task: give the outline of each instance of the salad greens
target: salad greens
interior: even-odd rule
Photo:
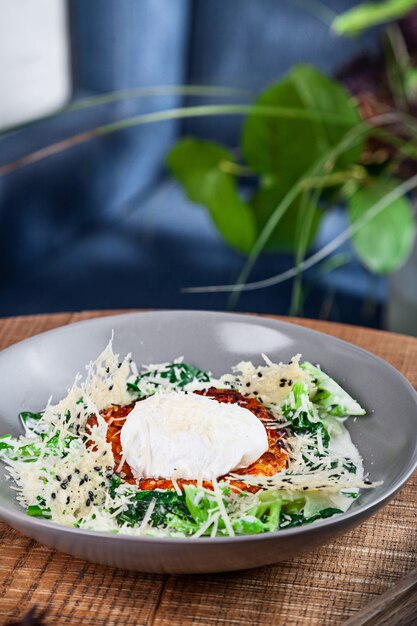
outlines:
[[[331,378],[319,368],[306,361],[300,367],[309,373],[315,384],[317,390],[314,397],[314,403],[327,414],[337,417],[357,416],[365,414],[365,410],[335,381]]]
[[[293,386],[289,395],[282,405],[282,409],[283,415],[287,418],[291,425],[294,432],[299,433],[308,433],[315,435],[320,432],[323,444],[327,448],[330,439],[328,431],[321,419],[317,410],[313,403],[310,401],[308,389],[306,384],[302,382],[296,382]]]
[[[20,485],[35,484],[33,495],[28,488],[20,500],[29,516],[57,521],[57,509],[76,527],[128,534],[193,537],[242,535],[266,533],[311,523],[344,512],[359,495],[359,489],[371,483],[364,481],[361,460],[343,424],[348,415],[362,415],[366,412],[340,385],[321,370],[307,361],[299,365],[297,360],[287,365],[270,363],[261,370],[253,367],[252,382],[248,381],[248,373],[234,374],[236,386],[245,394],[257,398],[268,408],[273,421],[267,428],[287,432],[283,442],[288,455],[288,468],[271,476],[241,475],[213,482],[213,489],[194,484],[183,484],[181,489],[174,481],[175,490],[143,490],[123,479],[105,457],[108,451],[96,443],[93,452],[88,443],[92,436],[86,428],[86,421],[91,413],[87,388],[73,389],[68,396],[71,400],[35,413],[23,411],[20,418],[25,428],[25,435],[17,438],[7,434],[0,437],[0,458],[9,466],[11,475]],[[123,380],[126,396],[126,404],[161,391],[172,390],[190,391],[211,386],[234,388],[234,382],[215,381],[209,373],[178,359],[172,363],[146,366],[138,373],[133,365]],[[269,402],[270,376],[276,376],[276,387],[282,394],[282,403]],[[122,364],[115,359],[115,370],[120,378]],[[108,376],[111,368],[105,363],[101,370]],[[79,499],[70,511],[67,507],[74,497]],[[236,488],[234,480],[246,485],[246,489]],[[86,459],[90,465],[78,466],[79,459]],[[94,451],[96,461],[88,461]]]
[[[132,528],[142,523],[151,504],[152,508],[149,521],[150,526],[154,528],[165,528],[181,532],[186,535],[193,535],[203,527],[202,536],[210,536],[215,528],[216,535],[225,536],[229,534],[224,520],[221,516],[218,501],[212,491],[186,484],[183,493],[179,494],[174,491],[140,491],[129,489],[129,504],[116,518],[120,525],[124,524]],[[226,485],[221,485],[222,500],[235,535],[256,534],[275,531],[280,529],[293,527],[320,519],[324,519],[341,512],[326,495],[315,492],[308,493],[279,491],[262,493],[257,497],[243,493],[237,496]],[[117,490],[121,483],[116,475],[113,479],[113,494],[117,500]],[[249,502],[245,508],[245,501]]]
[[[210,374],[182,361],[174,361],[176,362],[154,367],[150,366],[147,370],[143,372],[133,380],[127,382],[127,387],[129,391],[137,395],[138,398],[146,397],[155,393],[159,390],[166,388],[173,388],[181,390],[192,382],[211,382]]]

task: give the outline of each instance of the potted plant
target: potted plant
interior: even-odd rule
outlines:
[[[220,145],[191,138],[180,139],[167,157],[168,166],[191,200],[205,206],[224,240],[249,256],[236,286],[218,286],[210,289],[234,291],[234,303],[240,290],[258,288],[294,278],[291,312],[297,315],[302,309],[301,272],[325,259],[350,237],[360,261],[373,273],[392,275],[387,321],[397,330],[417,332],[417,326],[398,326],[398,316],[395,312],[401,293],[401,308],[405,303],[404,291],[399,288],[405,271],[417,277],[416,254],[411,255],[415,239],[416,223],[412,194],[417,185],[417,36],[417,11],[408,13],[417,3],[393,0],[376,4],[364,4],[335,19],[332,28],[340,35],[353,35],[372,25],[407,16],[400,22],[389,23],[381,35],[381,55],[375,58],[362,56],[349,63],[333,81],[309,65],[293,67],[289,74],[260,94],[244,122],[239,149],[233,152]],[[261,250],[293,253],[295,262],[292,270],[258,283],[246,283],[250,272]],[[348,224],[346,231],[324,249],[308,255],[322,219],[331,208],[340,203],[345,205]],[[416,293],[411,297],[417,301],[417,280],[413,280]]]

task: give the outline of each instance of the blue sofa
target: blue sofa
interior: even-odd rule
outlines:
[[[184,133],[236,145],[242,119],[230,117],[165,122],[126,130],[90,141],[0,178],[0,315],[101,308],[144,307],[225,309],[227,294],[186,294],[180,291],[183,286],[234,282],[244,261],[243,256],[228,247],[221,239],[203,208],[190,204],[165,170],[164,158],[172,143]],[[134,87],[192,83],[242,87],[255,93],[284,74],[296,62],[309,62],[330,73],[358,51],[375,46],[376,34],[371,32],[361,39],[337,40],[323,21],[304,7],[317,6],[308,2],[261,0],[71,0],[70,5],[74,87],[74,98]],[[304,313],[311,317],[325,314],[340,321],[378,325],[385,289],[384,281],[368,275],[354,258],[348,265],[326,276],[307,275],[309,292]],[[33,124],[0,139],[0,165],[50,143],[113,120],[197,101],[172,96],[127,100],[65,114]],[[291,283],[279,287],[242,294],[238,309],[285,314],[289,306]],[[289,256],[264,254],[252,274],[253,279],[269,276],[292,265]],[[323,243],[344,226],[343,212],[337,210],[327,218],[319,236]],[[328,0],[327,6],[339,12],[356,3],[349,0]]]

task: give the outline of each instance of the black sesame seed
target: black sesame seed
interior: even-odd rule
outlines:
[[[246,387],[250,387],[251,385],[250,381],[249,383],[248,381],[246,384]]]
[[[84,483],[85,482],[84,479],[81,479],[79,483],[79,484],[81,487]]]
[[[66,504],[69,504],[70,500],[70,496],[68,496],[66,500]]]
[[[369,485],[373,484],[372,483],[370,480],[366,479],[364,480],[364,484]]]
[[[106,472],[107,470],[108,472],[112,471],[113,467],[112,469],[112,466],[106,466],[105,470],[106,468]]]
[[[90,506],[90,502],[91,504],[89,497],[86,501],[86,506]]]
[[[290,378],[288,381],[288,385],[291,386],[292,385],[292,381]]]
[[[56,479],[57,481],[61,481],[61,477],[58,475],[56,475]]]
[[[110,385],[108,389],[109,389],[110,392],[113,388],[113,385]]]
[[[309,487],[305,486],[304,485],[303,490],[308,490],[308,488]]]
[[[256,391],[254,391],[254,395],[257,396],[258,394],[258,392]]]
[[[121,368],[122,364],[120,361],[117,366],[119,368]]]
[[[282,389],[285,385],[285,382],[280,382],[280,385],[279,385]]]
[[[85,474],[84,477],[83,476],[85,482],[88,482],[89,479],[87,474]]]
[[[75,473],[79,474],[80,472],[80,471],[77,467],[74,471]]]
[[[99,472],[101,468],[99,466],[95,466],[94,469],[94,470],[98,472],[98,470]]]
[[[110,371],[110,367],[107,367],[106,370],[107,375]]]
[[[61,489],[66,490],[66,489],[68,485],[68,481],[66,480],[64,480],[61,484],[61,486],[60,484]]]
[[[51,493],[51,495],[52,499],[56,499],[56,493],[52,492],[54,493]]]
[[[257,373],[259,374],[257,374],[259,378],[262,378],[263,376],[264,375],[260,372]]]
[[[70,473],[67,478],[67,481],[70,482],[72,478],[72,476]]]
[[[106,478],[109,479],[113,478],[112,477],[112,475],[113,474],[110,473],[106,474]]]

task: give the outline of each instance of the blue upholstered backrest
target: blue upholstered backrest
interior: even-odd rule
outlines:
[[[330,72],[356,51],[368,45],[373,36],[355,40],[335,39],[325,23],[306,9],[320,4],[291,0],[74,0],[70,3],[75,95],[97,93],[134,87],[188,82],[240,86],[256,91],[283,74],[297,61],[310,62]],[[3,278],[21,272],[34,264],[41,264],[45,250],[55,246],[57,253],[71,242],[80,230],[111,220],[139,205],[163,172],[164,156],[174,138],[183,132],[214,138],[233,144],[237,138],[240,122],[238,118],[194,120],[182,123],[173,121],[125,130],[76,147],[0,179],[0,265]],[[0,141],[0,162],[4,163],[50,143],[112,120],[181,104],[180,96],[142,101],[128,100],[39,122]],[[327,0],[328,7],[340,11],[356,3],[351,0]]]

